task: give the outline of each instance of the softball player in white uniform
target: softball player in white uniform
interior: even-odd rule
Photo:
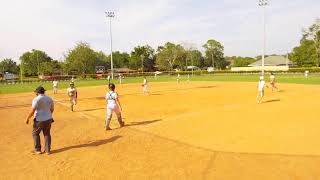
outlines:
[[[260,76],[260,80],[258,84],[258,91],[257,102],[260,104],[261,103],[264,96],[264,88],[266,85],[264,79],[264,77],[262,76]]]
[[[180,83],[180,74],[177,74],[177,83]]]
[[[145,76],[144,79],[142,86],[143,86],[143,94],[146,95],[148,94],[148,82]]]
[[[305,78],[308,78],[309,73],[310,72],[306,70],[304,74]]]
[[[53,86],[54,94],[57,94],[58,92],[58,81],[56,80],[53,81]]]
[[[111,78],[109,74],[107,77],[107,81],[109,85],[110,83]]]
[[[121,86],[122,82],[122,75],[121,74],[117,75],[120,77],[118,77],[119,79],[119,83]]]
[[[77,90],[74,86],[74,83],[72,82],[71,81],[70,86],[67,90],[67,95],[69,96],[71,105],[71,111],[74,111],[74,105],[78,104],[77,103]]]
[[[107,114],[105,126],[105,130],[111,130],[110,126],[110,122],[112,118],[112,114],[114,111],[117,116],[118,121],[120,125],[120,127],[123,127],[125,123],[122,121],[121,110],[122,110],[121,105],[119,100],[118,95],[115,91],[115,85],[112,83],[109,84],[109,89],[110,91],[106,93],[107,107]]]

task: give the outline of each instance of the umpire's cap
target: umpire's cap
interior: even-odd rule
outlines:
[[[46,90],[41,86],[39,86],[39,88],[38,86],[34,92],[41,94],[44,94]]]

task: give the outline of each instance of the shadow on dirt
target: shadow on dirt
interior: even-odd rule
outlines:
[[[80,110],[76,112],[87,112],[99,110],[106,109],[106,107],[101,107],[103,108],[96,108],[90,109]]]
[[[127,126],[136,126],[145,125],[158,122],[163,120],[161,119],[156,119],[154,120],[145,121],[137,122],[129,122],[131,123],[124,125]]]
[[[102,145],[113,142],[122,137],[123,136],[116,136],[112,137],[108,139],[99,140],[84,144],[77,145],[71,146],[66,147],[54,150],[51,151],[52,154],[57,153],[59,153],[73,149],[89,147],[94,147]]]
[[[265,101],[262,103],[267,103],[278,102],[281,100],[279,99],[272,99],[270,100]]]

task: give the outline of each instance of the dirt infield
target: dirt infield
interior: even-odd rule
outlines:
[[[209,179],[228,180],[232,179],[243,180],[254,179],[265,180],[320,179],[319,167],[320,163],[320,132],[319,110],[320,104],[320,86],[280,84],[281,91],[272,93],[266,88],[266,96],[263,104],[256,104],[256,83],[184,82],[179,84],[175,83],[150,83],[151,96],[142,96],[142,87],[138,84],[122,85],[117,88],[123,108],[123,116],[127,126],[119,130],[117,122],[114,118],[111,125],[112,131],[104,131],[105,105],[104,96],[107,88],[102,86],[97,87],[79,88],[79,100],[74,112],[70,112],[65,90],[61,90],[56,96],[50,90],[47,94],[54,98],[56,107],[54,115],[55,121],[52,126],[52,155],[31,155],[33,144],[31,134],[32,126],[24,124],[25,117],[30,109],[33,93],[5,95],[0,95],[0,136],[0,179],[174,179]]]

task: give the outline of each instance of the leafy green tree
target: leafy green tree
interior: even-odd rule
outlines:
[[[110,57],[109,57],[104,53],[101,51],[97,52],[95,52],[96,54],[97,59],[96,64],[96,66],[104,66],[106,70],[111,69],[111,62]]]
[[[79,42],[73,49],[69,51],[65,57],[66,59],[67,66],[67,70],[69,73],[86,74],[91,74],[95,73],[95,68],[98,59],[97,54],[94,50],[91,49],[90,45],[84,42]]]
[[[316,49],[315,44],[314,46],[314,41],[310,40],[303,40],[302,42],[301,40],[301,45],[297,47],[294,48],[292,53],[290,55],[290,59],[294,62],[295,62],[297,66],[307,67],[316,66],[318,62],[317,58]]]
[[[314,51],[315,49],[316,55],[316,66],[319,67],[320,63],[320,18],[316,19],[315,23],[310,26],[309,28],[304,30],[303,32],[303,36],[302,41],[310,40],[313,41]]]
[[[205,65],[208,66],[212,66],[219,69],[225,69],[226,65],[226,62],[224,58],[224,48],[221,44],[221,43],[215,40],[211,39],[210,39],[202,46],[206,49],[205,54]]]
[[[238,56],[240,57],[234,57],[233,61],[234,61],[233,67],[246,67],[250,64],[256,62],[254,61],[258,61],[256,59],[249,57],[242,57]]]
[[[4,60],[0,61],[0,72],[4,73],[7,72],[15,74],[18,74],[20,69],[19,70],[19,66],[11,59],[2,59]]]
[[[129,64],[130,68],[136,69],[140,69],[143,71],[154,71],[155,65],[155,57],[154,50],[151,46],[147,45],[143,45],[145,46],[140,46],[134,47],[134,49],[131,53],[130,61]]]
[[[118,68],[129,67],[129,63],[130,55],[128,53],[124,52],[122,53],[118,51],[114,51],[116,52],[113,52],[113,64],[114,68]],[[111,62],[111,57],[109,54],[108,58],[108,62]]]
[[[186,50],[187,56],[187,66],[192,66],[190,65],[196,66],[200,68],[204,67],[205,66],[204,61],[204,57],[203,57],[201,52],[198,50],[188,50],[187,52]]]
[[[50,62],[45,62],[41,64],[40,68],[40,72],[44,75],[57,75],[62,73],[63,71],[62,64],[56,60],[54,60]]]
[[[22,67],[23,74],[27,76],[38,75],[42,74],[41,69],[42,64],[46,62],[51,62],[52,60],[52,58],[47,55],[44,51],[32,49],[32,51],[30,52],[25,52],[20,58],[20,60]]]
[[[177,45],[173,43],[168,42],[163,46],[158,47],[158,52],[156,56],[156,63],[160,71],[161,70],[168,70],[172,71],[175,68],[183,69],[184,68],[186,64],[186,60],[187,54],[185,50],[181,45],[177,44]]]

